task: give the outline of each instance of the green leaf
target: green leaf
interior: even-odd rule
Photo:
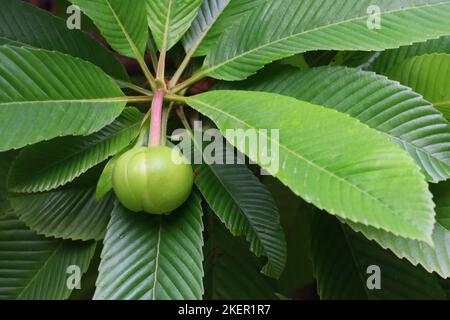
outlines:
[[[434,245],[432,246],[423,242],[411,240],[396,236],[391,233],[360,224],[344,221],[354,230],[360,232],[367,238],[375,241],[384,248],[392,251],[398,258],[404,258],[414,265],[420,265],[429,272],[435,272],[444,278],[450,278],[450,232],[442,226],[439,222],[435,224],[432,237]]]
[[[7,181],[7,177],[13,162],[17,156],[17,152],[12,151],[8,152],[0,153],[0,216],[6,213],[10,209],[10,205],[8,192]]]
[[[6,47],[0,47],[0,151],[15,149],[44,140],[66,135],[87,135],[97,131],[109,124],[121,113],[126,103],[125,97],[116,84],[100,69],[88,62],[59,53],[33,49]]]
[[[287,257],[286,266],[284,271],[277,283],[278,292],[290,293],[298,291],[300,288],[304,288],[309,285],[314,281],[310,256],[310,210],[305,210],[305,206],[310,206],[303,201],[277,179],[271,176],[263,176],[262,180],[272,194],[279,209],[281,225],[286,235],[287,249]]]
[[[80,285],[80,289],[74,290],[69,297],[68,300],[86,300],[91,299],[95,290],[95,284],[98,274],[98,269],[100,262],[100,257],[102,246],[100,245],[96,245],[95,251],[88,268],[81,280]]]
[[[319,294],[322,299],[445,299],[445,294],[439,284],[438,279],[435,275],[429,274],[420,267],[415,267],[406,261],[398,259],[391,252],[387,251],[341,224],[334,218],[324,213],[315,212],[312,225],[312,242],[311,246],[313,265]],[[374,274],[368,267],[375,266],[379,267],[380,284],[381,289],[369,289],[367,284],[372,283],[369,277]]]
[[[437,185],[432,186],[431,190],[433,194],[436,205],[436,212],[437,216],[436,217],[439,223],[445,228],[450,231],[450,181],[446,181],[441,183]]]
[[[82,274],[86,271],[95,250],[95,242],[79,242],[50,239],[37,235],[29,229],[12,214],[0,219],[0,299],[23,299],[27,300],[62,299],[68,298],[72,290],[68,288],[67,282],[70,275],[67,271],[69,266],[78,266]]]
[[[229,4],[231,0],[204,0],[201,6],[197,16],[193,21],[191,26],[187,33],[183,36],[182,42],[186,52],[188,52],[195,46],[197,46],[203,41],[214,24],[224,11]]]
[[[386,137],[355,119],[333,110],[277,94],[236,91],[215,91],[187,98],[188,104],[213,120],[223,134],[227,129],[260,130],[256,133],[269,144],[279,149],[271,152],[272,162],[279,160],[278,166],[270,165],[258,155],[259,149],[250,159],[257,163],[288,186],[298,195],[320,208],[346,219],[383,229],[405,237],[431,242],[431,235],[434,223],[433,203],[424,178],[411,158],[398,146],[393,143]],[[273,138],[266,130],[279,129],[279,139]],[[244,153],[249,150],[239,142],[237,148]]]
[[[297,70],[306,70],[310,69],[310,67],[307,62],[305,58],[305,54],[296,54],[298,55],[291,56],[283,59],[278,62],[280,63],[278,64],[291,66],[297,68]],[[224,82],[227,83],[229,82]]]
[[[260,273],[262,262],[248,252],[248,245],[243,239],[235,238],[229,233],[217,219],[213,219],[208,226],[208,238],[205,244],[205,298],[216,300],[247,300],[262,299],[260,300],[274,299],[275,285],[274,281]]]
[[[174,46],[183,36],[189,28],[192,22],[195,18],[203,0],[161,0],[157,1],[151,0],[144,0],[147,6],[148,22],[150,28],[155,42],[160,50],[162,47],[164,39],[167,41],[166,51]]]
[[[17,0],[0,0],[0,5],[2,9],[0,13],[0,44],[8,44],[16,46],[28,46],[50,50],[59,51],[92,62],[101,68],[110,75],[119,79],[127,80],[128,76],[123,66],[109,50],[87,34],[79,30],[69,30],[64,19],[54,16],[48,12],[37,8],[36,6]]]
[[[68,0],[78,6],[88,17],[92,19],[94,23],[98,28],[105,39],[106,39],[113,49],[124,55],[135,59],[139,55],[143,57],[148,39],[148,33],[144,0],[122,1],[124,0]]]
[[[279,278],[284,269],[286,261],[286,241],[281,226],[277,207],[272,196],[265,186],[261,183],[245,165],[222,164],[202,164],[195,169],[199,176],[195,178],[195,183],[209,205],[234,236],[244,235],[250,245],[250,249],[258,256],[265,256],[269,259],[261,272],[275,278]]]
[[[349,67],[367,69],[375,60],[378,56],[378,52],[356,51],[343,51],[345,52],[339,51],[335,57],[331,65],[335,66],[344,65]]]
[[[375,3],[371,0],[348,0],[343,4],[339,2],[326,0],[310,0],[306,1],[290,0],[270,1],[236,24],[225,33],[207,56],[202,73],[218,79],[229,80],[242,80],[254,73],[268,63],[298,53],[315,50],[357,50],[372,51],[383,50],[439,37],[450,33],[450,1],[434,0],[400,1],[382,0],[377,2],[381,16],[381,29],[368,29],[368,22],[372,21],[368,8]],[[419,20],[421,28],[416,28]]]
[[[136,108],[126,108],[122,114],[111,124],[98,132],[86,137],[64,137],[30,146],[23,150],[15,161],[9,177],[9,191],[20,193],[42,192],[54,189],[71,181],[103,161],[125,148],[138,136],[143,115]]]
[[[433,53],[446,53],[450,54],[450,36],[445,36],[438,39],[435,39],[424,42],[418,43],[408,46],[403,46],[397,49],[393,49],[382,52],[379,56],[374,62],[370,69],[378,73],[383,74],[401,64],[406,60],[413,57]]]
[[[78,186],[75,182],[74,185],[48,192],[29,194],[16,194],[11,197],[12,206],[19,219],[25,223],[30,228],[38,233],[48,237],[52,237],[75,240],[100,240],[104,238],[105,233],[113,208],[113,197],[112,192],[98,202],[95,198],[95,190],[93,186],[89,188]]]
[[[203,276],[203,255],[202,251],[203,241],[202,234],[203,228],[201,203],[200,198],[194,192],[184,205],[168,216],[157,216],[131,212],[118,204],[113,212],[105,240],[97,283],[97,288],[94,299],[117,299],[130,300],[139,299],[150,300],[183,299],[201,299],[203,292],[202,280]]]
[[[120,157],[121,153],[119,153],[108,161],[98,181],[96,189],[96,200],[98,201],[104,197],[107,193],[113,189],[112,179],[113,171],[116,162],[119,157]]]
[[[321,67],[302,72],[294,68],[274,66],[262,71],[256,76],[242,82],[221,85],[219,88],[272,92],[293,97],[298,99],[346,113],[373,128],[387,135],[392,140],[404,148],[421,168],[431,182],[438,182],[450,178],[450,124],[431,104],[409,88],[403,86],[382,76],[369,72],[341,67]]]
[[[423,95],[425,99],[433,103],[434,106],[446,115],[449,120],[450,118],[450,54],[439,54],[435,53],[414,57],[405,61],[394,68],[387,71],[388,77],[410,87],[417,92]]]
[[[202,42],[195,53],[195,56],[206,56],[209,52],[216,44],[222,34],[233,25],[257,8],[264,4],[270,0],[204,0],[202,9],[200,11],[190,30],[186,35],[185,41],[188,43],[203,30],[208,27],[208,30]]]
[[[447,298],[448,301],[450,298],[450,280],[448,279],[444,279],[446,280],[441,280],[441,285],[442,289],[446,292]]]

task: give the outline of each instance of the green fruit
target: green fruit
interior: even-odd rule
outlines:
[[[193,177],[192,168],[180,151],[162,146],[148,148],[142,147],[133,149],[123,154],[116,162],[113,173],[113,188],[117,197],[124,206],[130,210],[136,212],[143,211],[153,214],[160,214],[169,213],[183,204],[189,196],[191,192],[193,184]]]

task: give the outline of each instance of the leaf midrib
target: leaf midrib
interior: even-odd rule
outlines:
[[[215,17],[211,20],[209,24],[207,22],[207,26],[204,31],[200,29],[200,34],[197,39],[193,42],[192,46],[188,49],[194,54],[197,50],[203,41],[214,25],[222,15],[227,7],[229,6],[230,2],[228,4],[223,7]],[[193,51],[192,47],[193,48],[195,49]]]
[[[128,42],[133,53],[137,59],[141,58],[141,54],[139,50],[134,42],[126,30],[124,26],[111,5],[109,0],[104,0],[108,6],[114,18],[118,24],[127,41]]]
[[[50,261],[56,254],[61,248],[64,242],[62,241],[60,241],[60,242],[55,248],[48,258],[47,258],[45,262],[34,275],[29,281],[27,285],[23,288],[17,296],[16,300],[20,299],[22,295],[30,286],[43,271],[44,270],[46,269]]]
[[[11,41],[11,42],[23,45],[25,47],[32,47],[31,45],[26,43],[22,41],[16,40],[15,38],[11,37],[1,36],[0,34],[0,40],[5,39],[7,41]],[[8,45],[7,43],[6,45]]]
[[[240,203],[229,189],[222,181],[217,174],[214,169],[211,168],[214,166],[209,166],[214,175],[216,176],[220,183],[224,188],[235,203],[239,209],[241,213],[245,218],[245,219],[252,227],[253,232],[256,236],[256,238],[263,248],[264,248],[265,254],[268,258],[269,261],[271,261],[268,254],[267,255],[266,247],[262,241],[261,240],[257,232],[255,231],[256,229],[254,225],[250,219],[247,216],[244,211],[239,204],[241,204]],[[253,252],[258,256],[261,256],[256,253],[258,252]],[[242,231],[237,235],[242,235]]]
[[[110,98],[104,98],[82,99],[73,99],[51,100],[38,100],[34,101],[32,100],[18,101],[4,102],[0,102],[0,107],[4,106],[17,105],[24,105],[31,104],[36,105],[40,104],[65,103],[104,103],[123,102],[127,102],[130,100],[126,97],[114,97]]]
[[[73,153],[70,153],[64,157],[55,162],[51,163],[50,162],[51,166],[47,166],[37,171],[33,178],[35,180],[39,180],[42,175],[52,171],[52,169],[62,163],[67,161],[67,160],[75,158],[80,154],[88,150],[104,143],[112,140],[119,135],[126,131],[128,131],[135,127],[139,126],[141,122],[137,122],[132,125],[127,126],[114,133],[109,135],[104,139],[99,138],[85,146]],[[35,187],[26,187],[26,183],[24,184],[19,184],[12,188],[12,190],[18,192],[30,190],[34,192],[46,191],[51,190],[52,187],[43,188]],[[71,181],[66,179],[52,188],[58,187],[66,182]],[[84,169],[86,170],[81,172],[76,176],[72,180],[76,178],[88,169]],[[103,160],[107,158],[112,155],[109,153]],[[36,184],[36,182],[33,183]]]
[[[322,26],[298,33],[281,38],[272,42],[267,43],[254,48],[244,52],[234,57],[215,65],[201,71],[202,74],[208,74],[218,69],[223,66],[228,64],[236,60],[246,56],[252,53],[281,42],[288,40],[292,38],[300,37],[306,34],[318,31],[343,24],[355,22],[366,19],[371,16],[367,15],[357,17],[350,19],[344,20],[334,23],[328,25]],[[437,6],[449,4],[450,2],[446,1],[442,2],[430,5],[431,4],[426,4],[413,7],[403,10],[400,9],[383,12],[380,14],[387,15],[410,11],[419,10],[426,7],[437,7]]]
[[[433,159],[447,168],[450,169],[450,164],[448,163],[444,160],[439,158],[434,154],[430,151],[425,150],[424,147],[419,146],[410,141],[405,140],[400,137],[391,135],[390,133],[386,132],[379,132],[386,134],[387,137],[393,140],[395,140],[399,142],[409,146],[414,149],[423,153]],[[427,174],[431,177],[431,176],[428,172]],[[378,130],[377,128],[373,128],[373,129]]]
[[[326,169],[319,166],[311,160],[305,158],[301,155],[292,150],[269,137],[265,133],[260,133],[275,144],[284,149],[288,152],[319,170],[338,180],[339,180],[346,184],[371,198],[391,212],[396,216],[407,223],[415,229],[416,231],[421,232],[421,230],[417,229],[416,225],[404,217],[402,215],[379,199],[368,192],[362,189],[358,186],[353,184],[349,181],[342,177],[337,176],[332,172]],[[197,99],[190,97],[189,100],[194,101],[203,106],[210,109],[222,114],[248,127],[256,130],[257,128],[238,118],[224,111]],[[390,230],[386,230],[383,226],[374,226],[393,233],[398,236],[401,236],[395,232]],[[345,218],[350,219],[350,217],[346,217],[345,213],[340,213]],[[365,223],[361,221],[353,221],[359,223]]]
[[[170,17],[172,13],[172,4],[173,6],[172,0],[169,0],[167,9],[167,13],[166,15],[164,28],[163,37],[162,42],[163,40],[163,47],[166,46],[167,46],[168,42],[169,31],[170,25],[170,21],[171,21]],[[166,50],[166,48],[163,49]]]
[[[162,221],[162,217],[159,217],[158,237],[157,244],[157,250],[155,260],[155,265],[154,280],[152,288],[152,300],[156,300],[156,288],[158,280],[159,262],[160,255],[161,237]]]

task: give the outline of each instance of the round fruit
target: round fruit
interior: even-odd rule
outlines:
[[[137,212],[142,211],[153,214],[160,214],[169,213],[183,204],[189,196],[191,192],[193,183],[193,175],[191,166],[180,151],[163,146],[158,146],[149,148],[143,147],[133,149],[123,154],[116,162],[113,173],[113,188],[117,197],[124,206],[130,210]]]

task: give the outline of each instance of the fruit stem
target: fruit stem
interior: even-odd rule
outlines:
[[[162,114],[162,110],[164,95],[164,89],[157,89],[154,97],[152,102],[151,113],[150,135],[149,138],[149,147],[152,147],[160,145],[161,139],[161,130]]]

